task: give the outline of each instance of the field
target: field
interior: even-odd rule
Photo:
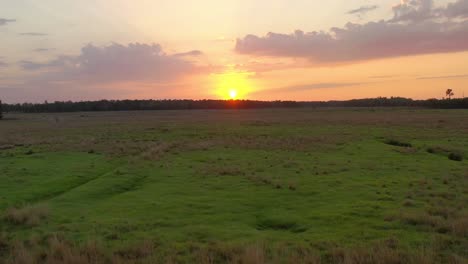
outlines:
[[[102,112],[52,114],[7,114],[0,124],[0,263],[128,263],[421,263],[467,263],[468,257],[468,110],[441,110],[378,108],[315,109],[294,109],[191,111]]]

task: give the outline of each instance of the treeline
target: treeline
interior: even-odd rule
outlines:
[[[379,98],[359,99],[344,101],[316,101],[308,102],[286,101],[265,101],[243,100],[111,100],[89,101],[71,102],[73,101],[59,101],[51,103],[46,102],[40,103],[4,104],[0,107],[5,112],[41,113],[46,112],[73,112],[96,111],[118,111],[141,110],[176,110],[199,109],[250,109],[273,108],[316,107],[413,107],[436,108],[450,109],[461,108],[468,108],[468,98],[458,99],[444,99],[414,100],[406,98],[396,97],[388,98],[384,97]]]

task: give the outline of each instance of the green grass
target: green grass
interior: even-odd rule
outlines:
[[[58,115],[62,120],[51,129],[52,119],[46,115],[18,115],[16,120],[2,121],[0,145],[17,145],[17,147],[0,151],[0,211],[39,204],[48,206],[49,215],[34,226],[15,224],[3,218],[0,230],[10,240],[28,240],[31,236],[46,237],[55,233],[79,244],[91,240],[101,241],[107,249],[117,249],[149,240],[164,248],[179,247],[179,255],[190,255],[190,245],[210,246],[214,244],[245,245],[260,243],[313,248],[321,252],[337,246],[349,248],[370,246],[387,239],[396,239],[403,249],[416,252],[422,248],[435,247],[437,256],[467,259],[468,175],[468,160],[452,161],[446,155],[427,150],[441,148],[464,156],[468,155],[468,111],[381,109],[374,111],[334,109],[319,110],[300,109],[296,110],[135,112],[113,113],[90,113],[85,118],[77,114]]]

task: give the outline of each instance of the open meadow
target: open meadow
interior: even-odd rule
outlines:
[[[397,108],[299,108],[293,109],[96,112],[45,114],[6,114],[0,125],[0,263],[347,263],[466,263],[468,259],[468,110],[440,110]]]

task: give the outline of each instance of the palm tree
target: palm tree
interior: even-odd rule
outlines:
[[[447,89],[446,93],[446,97],[447,95],[450,100],[453,95],[454,97],[454,93],[452,89]]]

